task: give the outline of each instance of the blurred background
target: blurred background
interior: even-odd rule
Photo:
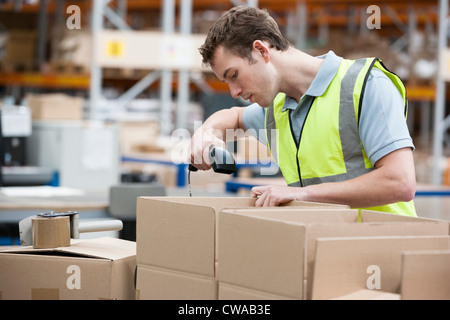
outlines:
[[[414,154],[418,186],[415,205],[420,216],[450,220],[450,124],[447,83],[450,76],[448,41],[448,1],[280,0],[163,0],[79,0],[0,0],[0,64],[1,146],[0,239],[15,241],[16,224],[21,218],[44,211],[79,210],[85,219],[118,217],[134,226],[135,197],[139,195],[187,195],[186,164],[183,160],[188,136],[213,112],[236,105],[244,106],[247,102],[230,97],[227,85],[219,81],[209,69],[202,68],[198,51],[211,25],[227,10],[236,5],[255,6],[269,10],[292,45],[312,55],[322,55],[331,50],[344,58],[379,57],[388,69],[399,75],[406,85],[409,102],[408,125],[416,147]],[[271,161],[266,148],[253,139],[247,138],[230,145],[240,166],[237,176],[229,176],[203,172],[192,174],[193,196],[206,195],[247,196],[253,184],[280,183],[281,177]],[[272,175],[260,174],[269,165]]]

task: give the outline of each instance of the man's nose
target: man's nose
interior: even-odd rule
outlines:
[[[232,96],[232,97],[236,99],[239,98],[242,93],[242,89],[238,86],[234,86],[230,85],[230,92]]]

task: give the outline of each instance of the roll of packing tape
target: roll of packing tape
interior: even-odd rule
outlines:
[[[70,246],[70,216],[59,216],[57,217],[48,218],[44,217],[36,217],[32,219],[32,226],[33,248],[38,249],[54,248],[59,247],[63,247]]]

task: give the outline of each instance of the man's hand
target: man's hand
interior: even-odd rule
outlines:
[[[191,140],[189,148],[190,153],[189,157],[188,162],[198,169],[201,170],[209,170],[211,167],[209,156],[209,151],[211,146],[216,146],[225,147],[225,142],[217,137],[217,133],[215,134],[214,130],[206,129],[202,127],[196,131]]]
[[[257,199],[254,206],[275,206],[295,200],[302,200],[302,196],[307,197],[305,189],[293,187],[285,186],[267,185],[269,186],[261,186],[253,187],[251,192],[251,196]]]
[[[226,132],[230,129],[233,134],[235,130],[239,129],[246,130],[243,126],[241,118],[245,107],[231,107],[233,108],[219,110],[208,118],[201,127],[197,129],[191,139],[187,162],[193,165],[200,170],[209,170],[212,166],[209,159],[209,151],[211,146],[226,147],[225,142],[238,137],[234,134],[227,138]]]

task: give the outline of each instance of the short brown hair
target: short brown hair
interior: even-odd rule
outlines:
[[[222,45],[233,53],[252,61],[251,51],[255,40],[259,40],[268,41],[271,47],[283,51],[287,49],[290,45],[289,41],[283,36],[275,20],[270,16],[266,10],[252,7],[237,6],[229,10],[220,18],[215,23],[210,29],[204,44],[199,49],[203,59],[204,66],[212,65],[215,52],[218,46]]]

